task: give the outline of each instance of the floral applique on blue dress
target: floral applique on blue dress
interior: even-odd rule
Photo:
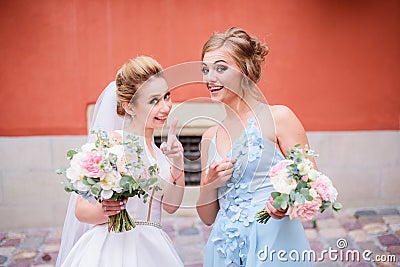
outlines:
[[[230,152],[226,156],[235,160],[233,175],[226,185],[218,189],[218,194],[220,209],[216,218],[205,249],[204,267],[241,266],[255,267],[260,266],[311,266],[311,261],[302,259],[303,252],[311,251],[301,222],[297,220],[292,221],[286,217],[281,220],[270,219],[267,224],[260,224],[256,222],[256,213],[264,207],[273,189],[268,173],[272,166],[284,158],[280,151],[270,141],[265,139],[255,124],[255,118],[248,120],[248,125],[244,130],[241,136],[234,143]],[[222,160],[216,149],[216,134],[214,136],[209,149],[209,164],[212,158],[217,161]],[[286,251],[286,256],[281,256],[279,260],[277,254],[280,249]]]

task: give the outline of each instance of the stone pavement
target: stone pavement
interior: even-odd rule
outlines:
[[[312,249],[317,257],[313,266],[339,267],[344,266],[358,267],[389,266],[400,266],[400,207],[369,208],[352,210],[348,209],[336,214],[327,212],[322,214],[315,221],[304,223],[304,227]],[[60,242],[61,228],[44,228],[42,229],[31,229],[16,231],[0,232],[0,267],[49,267],[54,266]],[[202,267],[203,250],[211,228],[206,226],[196,217],[166,217],[163,221],[163,227],[173,241],[178,252],[187,267]],[[372,259],[368,261],[363,260],[363,256]],[[329,251],[330,247],[332,253],[322,251]],[[360,259],[356,260],[358,255]]]

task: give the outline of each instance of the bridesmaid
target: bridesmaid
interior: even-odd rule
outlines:
[[[311,266],[311,259],[302,259],[302,254],[309,252],[310,247],[301,222],[297,220],[291,221],[285,214],[286,210],[275,210],[269,198],[272,188],[268,174],[270,167],[283,159],[288,148],[296,144],[309,145],[303,126],[300,121],[288,107],[280,105],[271,106],[265,103],[264,98],[255,85],[261,78],[261,64],[268,52],[267,46],[240,28],[232,27],[225,32],[212,35],[202,48],[202,67],[203,77],[213,101],[223,103],[226,111],[226,116],[220,125],[209,128],[202,136],[202,171],[200,193],[197,205],[197,211],[203,223],[214,226],[206,245],[204,267],[237,266]],[[267,202],[267,211],[273,216],[266,224],[256,223],[256,212],[265,207]],[[276,253],[283,249],[287,254],[278,258]],[[296,259],[293,255],[300,255]]]

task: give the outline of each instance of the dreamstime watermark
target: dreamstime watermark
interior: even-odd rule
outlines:
[[[348,243],[346,239],[341,238],[336,241],[337,248],[330,247],[321,251],[317,252],[313,250],[306,250],[302,251],[292,250],[288,251],[284,250],[270,250],[266,245],[263,250],[259,250],[257,256],[259,261],[266,261],[273,262],[275,261],[286,262],[290,261],[295,262],[316,262],[327,261],[358,262],[364,261],[367,262],[397,262],[396,255],[380,254],[382,255],[375,255],[373,251],[369,250],[365,250],[361,251],[354,249],[347,249]]]

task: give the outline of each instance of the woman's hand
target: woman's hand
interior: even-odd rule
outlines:
[[[160,149],[165,156],[169,158],[173,166],[177,168],[178,169],[183,170],[183,147],[176,135],[176,128],[178,121],[176,118],[172,123],[169,130],[167,138],[167,142],[163,142],[160,147]]]
[[[125,209],[125,204],[127,203],[127,199],[122,200],[124,201],[116,200],[104,200],[101,202],[102,208],[104,212],[104,215],[109,216],[107,217],[112,216],[118,214],[121,210]]]
[[[203,185],[209,185],[213,187],[214,188],[218,188],[226,184],[227,180],[231,178],[233,171],[233,164],[234,164],[236,160],[227,158],[223,160],[218,162],[212,162],[209,167],[209,169],[204,182]]]
[[[271,215],[272,218],[279,220],[285,217],[286,216],[287,208],[285,210],[280,208],[281,209],[275,209],[272,203],[273,203],[273,199],[271,198],[266,204],[265,208],[267,212]]]

